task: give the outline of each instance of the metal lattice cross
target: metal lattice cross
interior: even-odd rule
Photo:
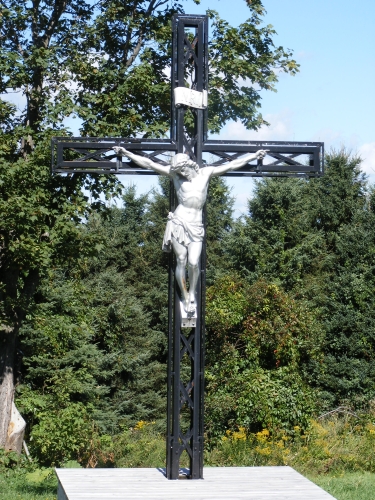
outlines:
[[[153,139],[108,137],[104,138],[78,137],[56,137],[52,139],[52,173],[78,173],[128,175],[155,175],[154,171],[145,170],[115,154],[112,148],[117,145],[167,166],[171,155],[185,152],[201,166],[202,155],[208,153],[217,159],[210,165],[217,166],[263,148],[268,151],[265,158],[248,164],[238,170],[226,173],[227,177],[236,176],[291,176],[304,177],[319,176],[323,174],[324,144],[319,142],[226,141],[207,140],[207,109],[204,104],[208,89],[208,16],[176,15],[173,19],[173,29],[171,89],[171,126],[170,139]],[[182,453],[187,452],[190,462],[190,477],[194,479],[203,478],[204,359],[205,275],[206,261],[204,244],[200,262],[200,281],[198,285],[196,321],[192,324],[182,323],[179,292],[175,282],[173,255],[171,255],[169,271],[168,374],[167,442],[167,478],[178,479],[180,472],[180,458]],[[186,94],[186,73],[191,77],[188,99],[202,96],[202,106],[192,107],[188,104],[177,106],[176,89]],[[190,134],[185,123],[185,113],[194,113],[194,131]],[[171,182],[171,193],[170,210],[174,211],[176,203],[175,193]]]

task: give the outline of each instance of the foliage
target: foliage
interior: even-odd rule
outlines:
[[[169,117],[169,82],[165,73],[170,57],[170,20],[173,13],[182,11],[182,6],[175,2],[137,2],[132,6],[116,2],[93,4],[79,0],[44,2],[20,5],[10,0],[3,5],[0,25],[3,41],[0,55],[1,93],[18,92],[26,99],[24,109],[17,115],[15,107],[1,100],[2,135],[0,184],[3,221],[0,235],[2,275],[1,310],[9,351],[5,358],[8,364],[0,369],[14,371],[14,338],[26,317],[20,340],[24,361],[17,360],[24,379],[18,389],[18,404],[29,423],[28,434],[33,455],[43,464],[60,464],[73,458],[91,463],[104,458],[89,451],[121,422],[129,424],[137,418],[159,418],[164,408],[165,312],[167,258],[155,252],[155,242],[161,233],[166,214],[166,200],[156,193],[152,211],[148,209],[148,199],[136,200],[132,192],[125,193],[123,210],[108,211],[107,218],[92,217],[92,211],[103,207],[98,196],[103,190],[107,196],[119,192],[116,180],[75,176],[52,178],[49,173],[49,139],[53,134],[66,135],[62,121],[73,114],[82,120],[82,133],[91,135],[160,136],[165,134]],[[298,69],[289,52],[272,46],[272,27],[260,28],[262,5],[256,2],[248,7],[252,17],[237,30],[221,20],[217,13],[210,12],[213,28],[210,50],[212,87],[209,127],[216,132],[233,116],[242,120],[248,128],[258,128],[264,121],[258,113],[259,95],[254,86],[272,89],[277,79],[274,67],[292,74]],[[231,223],[231,204],[224,183],[218,179],[211,187],[208,218],[211,222],[208,239],[214,243]],[[212,271],[218,260],[214,248],[208,258]],[[231,66],[219,54],[231,49]],[[96,203],[89,204],[83,190],[89,191]],[[31,303],[41,278],[42,283]]]
[[[136,197],[134,187],[124,192],[122,208],[111,207],[103,216],[92,217],[81,230],[89,239],[91,233],[106,244],[98,255],[82,259],[75,267],[62,265],[49,273],[49,277],[42,282],[35,297],[35,304],[21,330],[21,348],[24,355],[24,381],[17,389],[17,403],[29,423],[30,451],[43,464],[60,464],[73,458],[88,463],[103,462],[107,459],[95,452],[102,434],[117,434],[119,426],[134,425],[140,417],[145,420],[156,419],[158,432],[165,431],[165,406],[167,303],[167,256],[159,250],[168,210],[167,193],[155,191],[151,201],[146,196]],[[213,242],[228,227],[230,204],[225,185],[221,179],[210,193],[212,204],[208,217],[215,220],[209,236]]]
[[[25,95],[27,102],[24,114],[25,126],[34,131],[44,125],[59,129],[64,118],[72,113],[83,120],[84,134],[130,136],[138,133],[159,136],[169,130],[170,90],[165,68],[169,66],[171,53],[171,17],[175,12],[183,13],[183,5],[176,1],[139,0],[132,5],[115,0],[99,3],[95,6],[83,0],[55,1],[20,5],[12,0],[8,0],[3,7],[0,27],[4,41],[0,57],[2,69],[1,92],[6,93],[11,89]],[[275,68],[294,75],[299,67],[291,57],[291,52],[274,46],[271,38],[276,34],[271,25],[261,27],[264,8],[258,3],[249,5],[249,18],[237,29],[230,26],[214,11],[209,12],[212,22],[212,32],[210,44],[210,129],[218,132],[228,119],[241,119],[248,128],[258,128],[264,121],[257,111],[260,106],[260,97],[256,85],[263,89],[273,89],[277,79]],[[10,114],[4,101],[4,114]],[[251,85],[239,83],[248,80]]]
[[[0,472],[3,473],[10,469],[14,469],[20,466],[20,465],[27,464],[26,457],[22,456],[15,452],[11,451],[5,451],[4,449],[0,449]]]
[[[81,459],[86,453],[90,446],[90,443],[95,436],[95,430],[87,408],[81,403],[72,403],[61,409],[55,409],[39,412],[37,422],[33,427],[30,442],[32,454],[39,459],[39,463],[58,466],[69,460]]]
[[[41,471],[41,473],[29,479],[27,474],[18,474],[14,472],[6,476],[0,473],[0,498],[8,500],[18,500],[22,498],[22,500],[53,500],[56,498],[57,484],[57,479],[52,469],[48,470],[48,477],[45,477],[45,468]],[[41,479],[37,480],[39,475]]]
[[[212,466],[242,466],[289,465],[305,475],[317,476],[325,474],[342,474],[348,472],[374,472],[373,450],[375,435],[374,425],[368,416],[353,418],[349,416],[342,418],[333,418],[326,420],[312,420],[304,432],[299,426],[295,426],[292,433],[287,433],[283,431],[272,432],[266,428],[256,433],[248,433],[241,427],[235,431],[227,430],[215,448],[208,450],[205,457],[206,463]]]
[[[294,429],[293,435],[282,433],[274,435],[265,429],[257,433],[248,433],[242,428],[224,433],[221,442],[215,447],[205,449],[205,463],[214,466],[290,465],[340,500],[358,499],[368,500],[372,498],[374,479],[372,452],[373,444],[373,426],[368,419],[354,419],[349,416],[342,419],[335,418],[318,422],[312,421],[309,429],[303,434],[299,428]],[[152,422],[140,421],[133,427],[97,446],[96,451],[97,455],[111,455],[113,462],[105,462],[104,466],[113,466],[164,467],[165,442],[164,437],[157,432]],[[56,481],[51,469],[28,468],[27,469],[1,470],[0,475],[0,485],[2,494],[11,500],[16,498],[50,500],[56,493]],[[69,462],[64,465],[70,467],[78,467],[77,463]],[[103,467],[103,463],[99,461],[96,466]]]
[[[206,233],[207,243],[206,281],[208,286],[214,283],[216,273],[220,273],[223,255],[222,250],[222,242],[224,237],[231,229],[233,221],[233,211],[234,199],[231,195],[230,191],[226,182],[222,177],[213,177],[210,181],[207,203],[206,205],[207,215]]]
[[[274,90],[277,77],[275,71],[276,66],[283,71],[294,75],[298,70],[299,65],[291,58],[291,52],[280,47],[274,47],[272,41],[275,31],[271,25],[261,27],[261,16],[265,13],[260,1],[257,5],[249,4],[251,17],[237,29],[232,27],[214,11],[208,12],[213,20],[213,32],[209,50],[210,69],[209,78],[209,127],[212,132],[218,132],[229,119],[240,120],[248,129],[260,127],[265,121],[258,112],[260,105],[260,93],[254,86],[255,81],[260,89]]]
[[[30,425],[31,452],[43,463],[60,464],[67,460],[82,458],[100,433],[115,433],[120,422],[130,424],[140,418],[160,418],[164,414],[165,372],[164,366],[165,334],[160,332],[158,324],[166,318],[165,308],[149,309],[154,303],[150,297],[150,273],[146,273],[143,281],[134,273],[139,268],[146,271],[143,261],[144,255],[139,253],[139,235],[144,221],[142,215],[146,199],[136,200],[133,189],[125,197],[124,210],[114,208],[107,219],[93,218],[82,231],[95,234],[107,242],[106,251],[102,251],[99,258],[84,261],[77,267],[58,268],[50,271],[48,280],[43,281],[35,298],[35,305],[21,331],[21,342],[26,371],[22,385],[18,387],[18,404]],[[164,270],[157,266],[155,290],[161,296],[159,280]],[[141,300],[147,291],[147,300]]]
[[[20,351],[16,351],[16,339],[21,325],[30,308],[34,294],[41,276],[46,275],[49,268],[62,262],[69,266],[73,262],[81,261],[100,250],[101,240],[97,235],[81,232],[81,221],[95,206],[89,206],[87,198],[82,192],[83,187],[90,189],[95,197],[95,189],[111,190],[112,180],[97,179],[92,181],[74,177],[52,178],[48,171],[46,141],[41,141],[35,148],[33,155],[27,158],[21,157],[8,161],[0,156],[0,210],[2,214],[2,222],[0,230],[0,314],[1,318],[0,339],[3,347],[0,358],[0,395],[4,411],[3,415],[9,415],[5,408],[10,408],[13,391],[2,386],[5,373],[13,373],[14,378],[18,377],[17,369],[20,363]],[[5,432],[0,432],[0,446],[4,446]],[[1,430],[7,429],[7,424],[2,421]]]
[[[241,425],[249,429],[263,428],[288,429],[297,424],[305,428],[314,409],[314,394],[307,384],[309,380],[309,363],[320,361],[320,348],[322,341],[318,326],[313,315],[303,303],[294,301],[276,286],[259,281],[249,286],[238,278],[225,276],[218,280],[207,292],[207,393],[207,411],[206,424],[210,440],[216,437],[226,428]]]
[[[293,426],[307,427],[309,418],[316,409],[350,397],[347,384],[357,388],[351,401],[365,403],[371,396],[371,336],[367,344],[366,365],[340,361],[349,376],[336,375],[333,354],[339,345],[326,340],[331,331],[326,325],[342,326],[342,318],[354,311],[359,321],[354,324],[358,331],[364,324],[371,334],[370,290],[371,286],[372,210],[355,160],[351,163],[346,155],[328,157],[327,179],[310,181],[267,181],[259,184],[255,198],[251,201],[252,217],[239,223],[231,222],[231,199],[222,178],[212,185],[208,215],[208,254],[210,286],[207,297],[207,430],[212,447],[228,427],[233,431],[238,424],[255,433],[264,427],[292,432]],[[99,253],[83,256],[74,267],[70,260],[51,271],[36,295],[36,304],[22,330],[22,350],[24,354],[24,384],[18,388],[18,403],[29,422],[30,448],[42,463],[61,463],[69,459],[80,459],[82,463],[105,464],[114,460],[113,446],[104,444],[121,424],[127,428],[139,420],[156,420],[157,432],[164,432],[166,339],[167,257],[159,249],[168,210],[169,185],[164,179],[152,198],[136,196],[133,188],[125,191],[122,208],[113,207],[101,216],[92,216],[80,229],[82,242],[94,237],[103,244]],[[320,215],[324,204],[320,199],[333,192],[343,193],[343,208],[338,194],[335,198],[338,226],[334,228],[328,214],[320,219],[314,211],[318,205]],[[350,330],[345,352],[361,356],[354,341],[357,330]],[[367,390],[360,387],[366,380],[351,377],[350,370],[360,369],[367,374]],[[354,265],[368,269],[361,279],[353,280]],[[75,436],[68,435],[75,418],[78,423]],[[42,443],[45,429],[50,434],[50,442]],[[61,430],[52,424],[56,418],[62,421]],[[229,262],[233,272],[223,268],[222,262]]]
[[[83,135],[164,136],[169,128],[169,81],[165,70],[170,59],[170,17],[184,8],[177,2],[136,1],[132,6],[115,0],[98,4],[77,0],[17,4],[6,0],[1,13],[0,92],[18,92],[26,98],[22,112],[4,99],[0,100],[0,206],[1,324],[0,391],[4,373],[11,372],[18,378],[17,403],[28,421],[27,434],[33,456],[43,465],[78,460],[84,465],[141,464],[158,461],[160,433],[164,432],[166,356],[168,256],[159,251],[168,211],[169,182],[163,178],[153,195],[136,198],[134,188],[124,192],[122,208],[105,206],[99,195],[104,191],[107,202],[121,191],[113,178],[82,176],[51,177],[49,171],[49,142],[51,135],[68,135],[63,119],[73,115],[81,119]],[[267,437],[255,459],[260,461],[269,447],[276,461],[285,460],[274,438],[278,433],[302,441],[308,434],[317,447],[309,450],[318,464],[332,469],[372,470],[373,466],[341,453],[339,460],[318,451],[319,430],[308,430],[309,417],[320,408],[332,408],[343,402],[362,409],[375,397],[374,196],[360,171],[360,159],[343,151],[327,154],[325,177],[313,179],[270,179],[259,181],[246,218],[232,222],[232,200],[224,180],[216,178],[211,183],[208,202],[207,391],[207,430],[211,448],[229,430],[224,446],[231,447],[239,434],[238,447]],[[273,27],[260,25],[264,9],[260,0],[248,2],[250,18],[235,30],[211,10],[212,35],[210,41],[210,130],[216,132],[230,119],[240,119],[247,128],[257,128],[265,122],[258,112],[261,90],[274,88],[277,78],[274,68],[294,74],[298,69],[289,52],[272,45]],[[372,438],[365,426],[348,447],[357,446],[364,461]],[[1,455],[2,467],[18,469],[11,455]],[[137,421],[156,421],[152,425],[135,428]],[[128,456],[121,456],[121,446],[129,450]],[[303,461],[303,444],[297,455]],[[20,340],[13,342],[21,327]]]
[[[115,436],[113,441],[114,449],[114,459],[117,467],[165,467],[165,437],[156,431],[155,422],[150,422],[140,421],[132,428],[124,431],[119,435]]]
[[[249,216],[235,224],[232,232],[223,239],[223,255],[231,267],[252,283],[261,278],[279,285],[297,300],[307,302],[308,309],[315,311],[322,331],[325,336],[324,353],[325,359],[322,365],[315,364],[311,382],[322,390],[319,402],[322,408],[333,408],[343,403],[365,408],[368,401],[374,397],[374,326],[374,296],[372,292],[374,285],[374,214],[372,206],[372,190],[367,187],[364,176],[360,170],[360,159],[343,151],[326,154],[326,172],[324,177],[308,181],[291,179],[269,179],[258,183],[254,197],[249,203]]]
[[[94,232],[80,230],[81,222],[87,220],[91,212],[102,205],[98,196],[119,193],[117,181],[112,178],[73,175],[52,178],[49,171],[50,137],[54,135],[70,135],[64,126],[64,119],[74,116],[82,120],[82,134],[129,136],[163,136],[169,128],[170,101],[169,80],[164,69],[169,65],[171,50],[171,16],[184,10],[178,1],[137,0],[133,5],[115,0],[93,4],[84,0],[60,0],[20,3],[13,0],[5,0],[1,6],[0,35],[2,42],[0,51],[0,114],[2,121],[0,129],[0,209],[3,217],[0,232],[0,261],[1,339],[5,348],[0,364],[0,395],[7,394],[4,418],[9,420],[12,390],[4,387],[5,373],[12,373],[16,377],[16,338],[40,279],[47,275],[50,268],[59,267],[64,259],[73,267],[100,250],[102,242]],[[211,13],[214,27],[210,50],[215,90],[212,94],[210,128],[217,131],[235,113],[250,128],[258,128],[264,121],[256,113],[259,103],[258,93],[251,90],[258,82],[261,88],[271,88],[276,80],[274,67],[292,74],[298,69],[289,52],[274,47],[272,41],[273,32],[270,27],[260,28],[261,2],[248,6],[251,19],[236,30],[222,23],[217,14]],[[216,57],[226,44],[227,35],[231,37],[238,32],[242,37],[242,44],[235,43],[232,60],[237,63],[236,73],[252,84],[241,87],[237,78],[232,78],[228,97],[224,103],[221,97],[223,85],[227,85],[230,69],[224,60]],[[20,94],[19,111],[6,100],[9,93]],[[5,444],[7,424],[6,420],[0,424],[0,446]],[[95,203],[89,204],[83,189],[90,194]]]
[[[40,468],[35,461],[30,462],[24,454],[20,455],[15,452],[10,452],[0,449],[0,498],[8,500],[15,500],[21,498],[27,500],[50,500],[55,497],[57,486],[57,479],[52,469]]]
[[[47,139],[36,147],[33,156],[28,159],[18,158],[11,164],[2,158],[0,160],[0,208],[2,215],[0,235],[2,275],[2,287],[0,291],[2,300],[1,312],[5,321],[13,309],[25,310],[37,283],[37,276],[47,270],[53,262],[75,260],[93,254],[99,249],[100,241],[96,236],[83,233],[80,229],[80,223],[93,207],[89,207],[87,197],[82,193],[82,189],[105,190],[110,187],[111,182],[98,179],[91,181],[75,177],[52,178],[46,166],[49,162],[48,143]]]

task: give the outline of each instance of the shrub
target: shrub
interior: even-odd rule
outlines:
[[[316,393],[310,385],[310,363],[320,361],[322,337],[313,314],[303,302],[294,300],[274,284],[259,281],[250,286],[235,276],[224,276],[207,292],[207,379],[206,418],[209,439],[219,438],[227,427],[233,429],[238,425],[245,426],[248,431],[256,432],[263,428],[291,430],[296,425],[306,428],[315,408]]]
[[[224,466],[266,466],[289,465],[305,475],[334,474],[340,474],[346,472],[375,472],[375,460],[373,451],[375,443],[375,425],[367,418],[359,419],[347,418],[335,418],[325,421],[312,420],[308,428],[304,431],[297,425],[289,434],[283,431],[275,432],[265,429],[256,433],[248,433],[244,427],[239,427],[236,431],[228,430],[222,437],[215,448],[207,449],[205,459],[206,465]]]

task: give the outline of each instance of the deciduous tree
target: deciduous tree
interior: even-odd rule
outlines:
[[[95,241],[86,242],[77,228],[93,207],[82,193],[83,186],[96,200],[102,190],[113,191],[116,183],[110,179],[71,176],[51,179],[49,171],[49,138],[53,135],[65,135],[64,119],[75,116],[82,119],[82,134],[132,136],[138,135],[161,136],[167,133],[169,116],[169,86],[168,67],[170,63],[171,15],[183,11],[183,6],[174,0],[136,0],[131,3],[125,0],[100,1],[96,4],[83,0],[2,0],[0,6],[0,114],[2,121],[0,132],[0,181],[1,205],[0,248],[2,316],[0,374],[0,446],[6,446],[9,418],[14,389],[15,340],[40,276],[52,265],[55,259],[72,257],[95,251]],[[210,81],[210,129],[216,131],[230,118],[241,119],[248,128],[257,128],[264,122],[258,111],[260,99],[256,86],[262,89],[272,89],[277,79],[274,68],[294,74],[298,68],[289,51],[274,46],[272,40],[274,32],[271,26],[261,26],[262,4],[257,1],[249,5],[249,20],[236,29],[229,26],[213,11],[209,13],[213,26],[210,47],[211,66]],[[11,92],[19,96],[18,109],[7,101]]]

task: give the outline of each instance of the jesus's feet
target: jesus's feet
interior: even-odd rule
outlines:
[[[189,306],[190,302],[188,297],[183,300],[183,306],[186,313],[188,313],[189,309]]]
[[[191,317],[195,315],[196,313],[197,305],[195,299],[194,300],[190,300],[190,298],[189,298],[183,301],[183,303],[185,312]]]
[[[190,299],[188,307],[188,311],[187,311],[189,316],[193,316],[196,315],[197,305],[196,301],[194,297],[190,297]]]

